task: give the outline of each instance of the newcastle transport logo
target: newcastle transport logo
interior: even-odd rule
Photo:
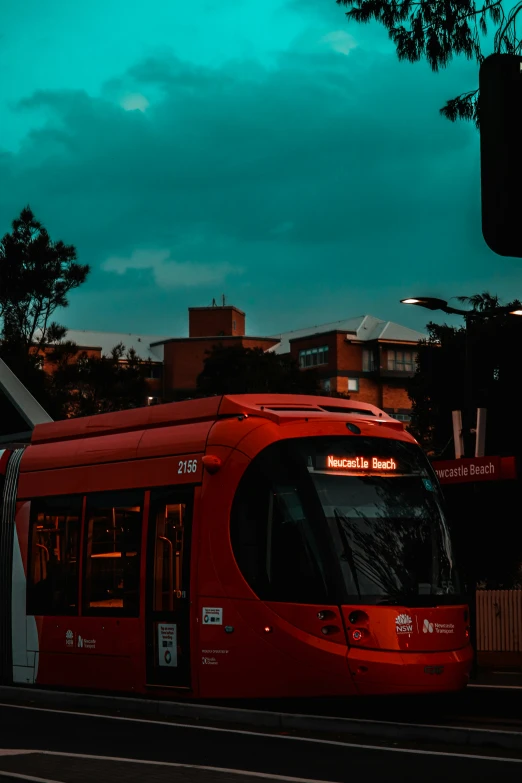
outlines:
[[[430,633],[430,634],[434,632],[438,634],[453,634],[455,627],[453,623],[443,623],[433,622],[433,623],[426,619],[424,619],[423,626],[423,633]]]

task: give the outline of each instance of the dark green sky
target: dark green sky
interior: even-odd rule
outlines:
[[[522,295],[519,261],[497,257],[486,248],[480,229],[478,135],[471,125],[448,123],[437,114],[446,99],[477,85],[476,65],[459,60],[437,76],[424,64],[400,64],[381,27],[349,25],[333,0],[134,0],[94,0],[81,6],[64,0],[28,0],[21,9],[14,3],[3,15],[0,60],[0,229],[3,233],[23,205],[29,203],[54,237],[77,245],[80,259],[93,265],[94,273],[60,320],[74,328],[177,334],[186,331],[187,307],[205,305],[225,292],[228,301],[246,310],[249,333],[269,333],[368,313],[415,327],[424,325],[427,313],[397,304],[403,296],[425,294],[447,297],[489,289],[505,297]]]

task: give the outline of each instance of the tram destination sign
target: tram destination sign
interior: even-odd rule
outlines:
[[[432,465],[441,484],[450,484],[515,479],[516,475],[515,457],[503,457],[493,456],[491,457],[466,458],[444,461],[434,461]]]
[[[363,472],[367,471],[394,472],[398,470],[398,465],[396,460],[391,458],[372,456],[352,456],[348,457],[336,455],[328,455],[325,457],[318,459],[318,465],[321,469],[345,471],[358,471]]]

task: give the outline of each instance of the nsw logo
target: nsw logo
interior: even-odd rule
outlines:
[[[397,616],[395,621],[397,634],[411,634],[413,631],[413,627],[412,618],[407,614],[401,614]]]

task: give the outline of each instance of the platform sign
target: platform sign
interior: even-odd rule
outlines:
[[[450,484],[515,479],[516,475],[515,457],[503,457],[493,456],[491,457],[466,458],[444,461],[434,461],[432,465],[441,484]]]
[[[157,644],[158,656],[157,665],[164,667],[177,667],[177,628],[176,624],[168,623],[157,623]]]

